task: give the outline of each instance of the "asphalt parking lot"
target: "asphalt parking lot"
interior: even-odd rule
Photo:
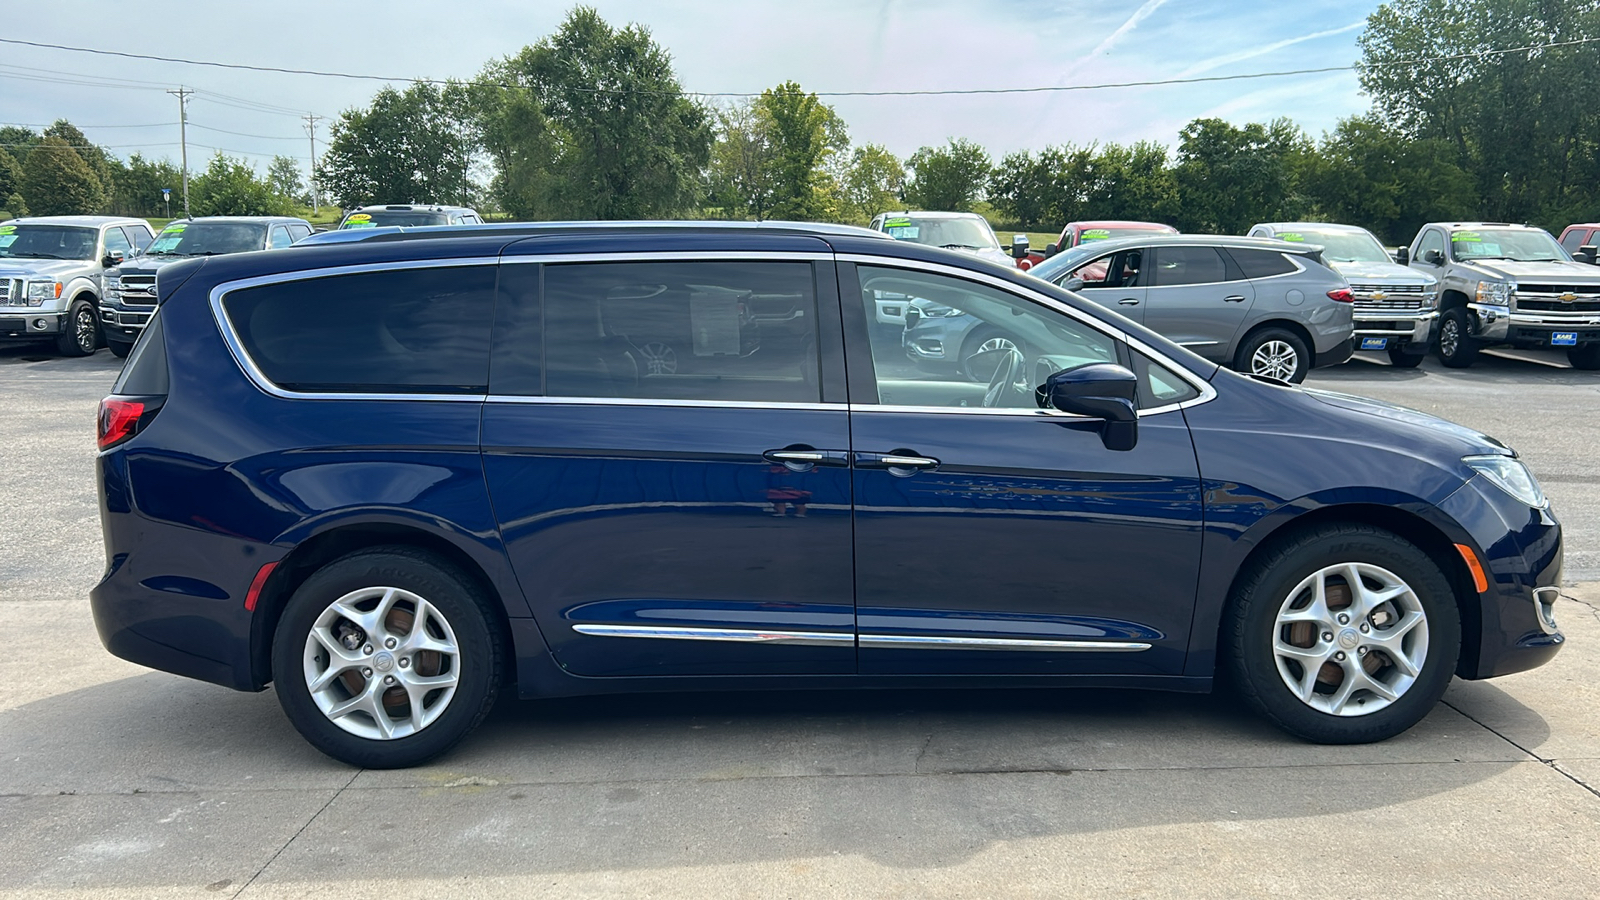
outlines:
[[[401,772],[355,771],[318,755],[288,726],[271,691],[247,695],[142,669],[107,655],[95,635],[85,598],[103,566],[93,475],[93,413],[121,364],[105,351],[74,361],[13,347],[0,350],[0,487],[6,543],[0,564],[0,896],[399,897],[523,896],[1060,896],[1083,893],[1157,897],[1600,897],[1600,480],[1600,373],[1573,372],[1546,354],[1493,355],[1471,370],[1397,370],[1365,358],[1313,374],[1312,385],[1390,400],[1482,429],[1519,448],[1541,479],[1567,529],[1567,594],[1556,610],[1570,644],[1550,666],[1491,682],[1457,682],[1421,726],[1385,744],[1342,748],[1303,745],[1258,721],[1229,699],[1124,691],[743,694],[507,702],[462,747],[430,766]]]

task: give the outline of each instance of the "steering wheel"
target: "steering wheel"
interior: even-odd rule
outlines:
[[[991,377],[982,400],[982,407],[993,408],[1024,404],[1006,402],[1026,395],[1031,404],[1033,390],[1027,383],[1025,358],[1021,352],[1013,347],[998,351],[1001,356]]]

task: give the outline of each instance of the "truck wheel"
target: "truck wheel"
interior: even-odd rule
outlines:
[[[1294,384],[1303,382],[1310,368],[1310,354],[1302,339],[1291,331],[1281,328],[1267,328],[1250,336],[1241,346],[1236,354],[1234,368],[1239,371]]]
[[[114,340],[107,338],[106,344],[111,353],[116,357],[120,359],[125,359],[131,351],[133,344]]]
[[[1567,355],[1570,365],[1575,369],[1590,371],[1600,370],[1600,343],[1577,347],[1567,350]]]
[[[1475,362],[1479,351],[1479,344],[1470,334],[1468,311],[1463,307],[1455,307],[1445,312],[1440,321],[1438,352],[1440,360],[1448,368],[1468,368]]]
[[[68,314],[62,320],[63,331],[57,338],[57,350],[62,356],[75,357],[87,356],[95,352],[100,342],[99,326],[93,305],[85,300],[78,300],[70,306]]]
[[[1420,365],[1426,353],[1412,353],[1407,345],[1390,346],[1387,351],[1391,366],[1399,368],[1414,368]]]

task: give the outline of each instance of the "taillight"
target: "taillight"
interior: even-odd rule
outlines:
[[[135,400],[113,397],[107,397],[101,401],[98,416],[97,427],[98,447],[103,450],[115,445],[131,437],[137,432],[140,421],[146,410],[146,403],[142,400]]]
[[[1350,288],[1341,288],[1327,291],[1327,295],[1332,301],[1350,303],[1354,301],[1354,297]]]

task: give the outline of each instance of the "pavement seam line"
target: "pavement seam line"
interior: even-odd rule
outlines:
[[[1555,758],[1547,758],[1534,753],[1514,740],[1448,701],[1441,698],[1440,702],[1492,733],[1520,751],[1571,781],[1581,788],[1600,798],[1600,790],[1588,784],[1561,767]]]
[[[304,831],[344,793],[365,770],[359,768],[344,785],[343,785],[281,846],[272,855],[229,899],[235,900],[255,882],[259,877]]]

